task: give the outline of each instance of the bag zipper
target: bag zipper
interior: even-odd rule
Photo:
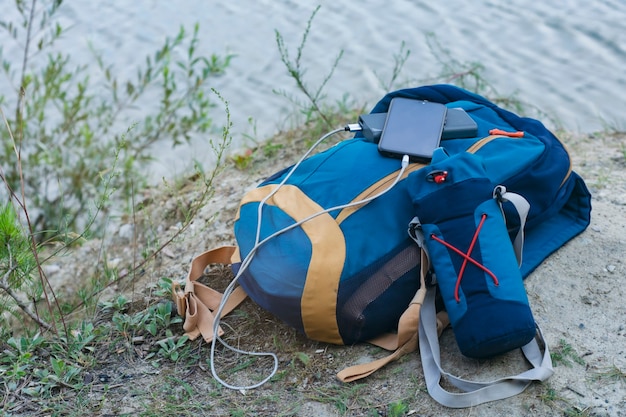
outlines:
[[[394,171],[394,172],[386,176],[369,187],[355,197],[352,201],[357,201],[366,199],[376,194],[379,190],[383,189],[395,180],[398,171]],[[520,139],[501,135],[489,135],[479,140],[466,149],[466,152],[474,154],[494,140],[502,138],[514,140],[518,140]],[[337,223],[339,224],[357,210],[363,206],[361,205],[345,208],[339,213],[336,218]],[[409,174],[426,166],[428,164],[416,163],[412,163],[407,168],[401,180],[405,179]],[[568,170],[560,185],[563,186],[572,173],[572,165],[571,158],[569,158],[570,162]],[[563,143],[557,138],[557,140],[562,145],[569,157],[569,152]]]
[[[515,140],[519,140],[518,138],[514,138],[500,135],[491,135],[481,139],[476,142],[466,150],[466,152],[475,153],[483,147],[489,143],[496,139],[503,138]],[[572,161],[570,154],[567,148],[563,142],[555,136],[556,140],[560,143],[563,148],[568,156],[569,164],[568,170],[565,175],[561,182],[559,187],[562,187],[570,177],[573,170]]]

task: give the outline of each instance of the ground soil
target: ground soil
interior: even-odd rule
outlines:
[[[386,354],[381,350],[368,345],[350,347],[334,346],[308,340],[248,300],[230,317],[224,320],[225,340],[247,350],[276,352],[279,359],[278,375],[270,382],[254,390],[230,390],[222,387],[212,379],[208,364],[209,348],[200,340],[190,342],[189,356],[175,362],[147,360],[140,344],[105,354],[88,372],[96,376],[88,389],[75,394],[66,392],[62,401],[73,402],[82,415],[144,415],[369,416],[413,415],[418,416],[524,416],[537,415],[626,416],[626,260],[626,135],[605,133],[590,135],[561,134],[571,153],[574,169],[584,178],[594,198],[591,226],[544,262],[525,282],[532,308],[554,358],[555,374],[544,384],[535,383],[518,396],[468,409],[453,410],[440,406],[427,394],[418,353],[411,354],[358,383],[342,384],[334,376],[341,368]],[[216,181],[215,194],[194,219],[191,225],[138,274],[133,282],[124,282],[102,294],[104,298],[124,292],[137,302],[155,303],[152,290],[161,277],[184,280],[192,257],[207,249],[233,243],[233,219],[241,195],[270,173],[294,162],[303,145],[287,140],[277,154],[265,158],[260,150],[244,170],[229,166]],[[143,210],[115,225],[106,245],[92,241],[53,263],[52,271],[60,291],[72,291],[78,280],[93,273],[105,247],[109,266],[122,271],[139,262],[143,250],[165,240],[181,226],[180,207],[197,198],[199,186],[193,178],[176,186],[176,190],[146,189]],[[444,366],[451,372],[467,378],[488,380],[524,369],[525,364],[518,351],[484,362],[465,358],[458,352],[451,330],[441,336]],[[225,379],[235,382],[257,381],[270,371],[271,361],[236,358],[219,350],[218,365]],[[225,269],[210,284],[223,288],[231,277]],[[171,327],[175,335],[184,334],[179,324]],[[27,406],[13,415],[29,415]],[[242,369],[238,372],[231,372],[236,365]]]

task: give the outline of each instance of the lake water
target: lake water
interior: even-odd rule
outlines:
[[[260,140],[291,124],[286,115],[293,114],[293,107],[285,98],[273,93],[276,88],[298,94],[282,63],[276,45],[275,30],[280,31],[293,56],[312,11],[320,4],[303,56],[306,78],[311,85],[317,85],[328,71],[340,49],[344,55],[326,89],[329,100],[341,99],[346,92],[356,102],[371,107],[385,92],[377,78],[389,80],[395,55],[404,41],[411,53],[395,87],[415,86],[431,82],[442,70],[437,58],[426,42],[426,33],[433,33],[436,40],[459,62],[479,62],[484,66],[483,76],[502,95],[512,94],[550,114],[567,129],[584,132],[599,130],[606,125],[626,129],[626,108],[623,96],[626,90],[626,0],[563,0],[558,2],[478,0],[419,1],[415,0],[358,1],[340,0],[313,2],[289,0],[247,0],[214,2],[203,0],[158,1],[154,0],[110,0],[105,1],[66,1],[59,13],[63,25],[73,26],[61,43],[77,60],[89,58],[88,41],[101,51],[106,62],[112,63],[119,78],[133,78],[137,67],[161,45],[166,36],[174,36],[182,24],[190,29],[196,21],[200,24],[201,52],[206,55],[232,53],[236,55],[224,76],[216,80],[214,85],[229,102],[233,123],[234,148],[246,146],[244,135],[256,135]],[[190,147],[173,151],[165,144],[155,150],[157,161],[151,169],[156,177],[180,172],[190,165],[190,155],[206,159],[206,138],[198,138]],[[0,0],[3,9],[12,8],[12,0]],[[219,124],[224,116],[217,111],[215,118]],[[255,134],[249,120],[254,120]]]

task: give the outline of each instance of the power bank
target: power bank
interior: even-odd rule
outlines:
[[[448,108],[446,119],[443,130],[441,139],[468,138],[477,136],[477,123],[461,108]],[[359,121],[364,137],[369,141],[377,143],[382,133],[387,116],[387,113],[373,113],[369,114],[364,114],[359,116]]]
[[[464,138],[475,137],[477,134],[478,127],[476,122],[461,108],[448,108],[447,116],[442,135],[442,139]]]

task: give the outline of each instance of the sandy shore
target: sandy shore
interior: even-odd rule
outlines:
[[[206,415],[229,411],[225,404],[237,404],[248,415],[294,415],[300,416],[371,415],[372,409],[388,415],[389,405],[399,401],[407,407],[402,415],[437,416],[516,416],[537,415],[626,416],[626,259],[626,135],[597,134],[593,135],[561,135],[570,150],[574,168],[585,180],[593,195],[593,208],[591,226],[545,261],[525,282],[535,317],[541,326],[554,358],[555,375],[543,384],[532,384],[522,395],[469,409],[451,410],[438,405],[426,392],[418,354],[413,354],[355,385],[343,385],[335,380],[333,373],[360,360],[383,356],[382,352],[367,346],[339,347],[308,341],[262,311],[249,300],[243,310],[255,330],[243,334],[233,323],[234,337],[244,348],[276,350],[281,360],[280,370],[286,377],[246,393],[220,391],[222,405]],[[161,277],[184,278],[192,257],[209,248],[233,242],[232,219],[242,193],[258,184],[263,177],[297,160],[289,144],[273,158],[258,158],[247,170],[228,169],[219,177],[215,195],[185,232],[171,244],[145,272],[144,278],[133,286],[135,297]],[[476,379],[491,379],[524,369],[526,365],[517,351],[489,361],[470,360],[460,355],[449,330],[441,338],[444,366],[459,376]],[[193,198],[197,188],[190,182],[189,192],[174,196],[158,191],[152,192],[147,224],[164,237],[177,227],[160,221],[180,203]],[[59,260],[55,275],[66,287],[94,267],[79,262],[99,247],[91,243],[79,249],[76,256]],[[130,261],[128,225],[121,225],[114,237],[115,244],[107,249],[119,268]],[[208,395],[217,389],[204,365],[192,372],[186,372],[181,378],[200,394]],[[114,405],[132,413],[136,408],[133,398],[118,388],[107,393],[104,408]],[[144,365],[139,362],[134,365],[146,388],[159,382],[160,374],[144,374]],[[299,369],[293,356],[301,353],[313,360]],[[271,395],[270,405],[257,406]],[[329,391],[336,394],[335,400],[328,400]]]

